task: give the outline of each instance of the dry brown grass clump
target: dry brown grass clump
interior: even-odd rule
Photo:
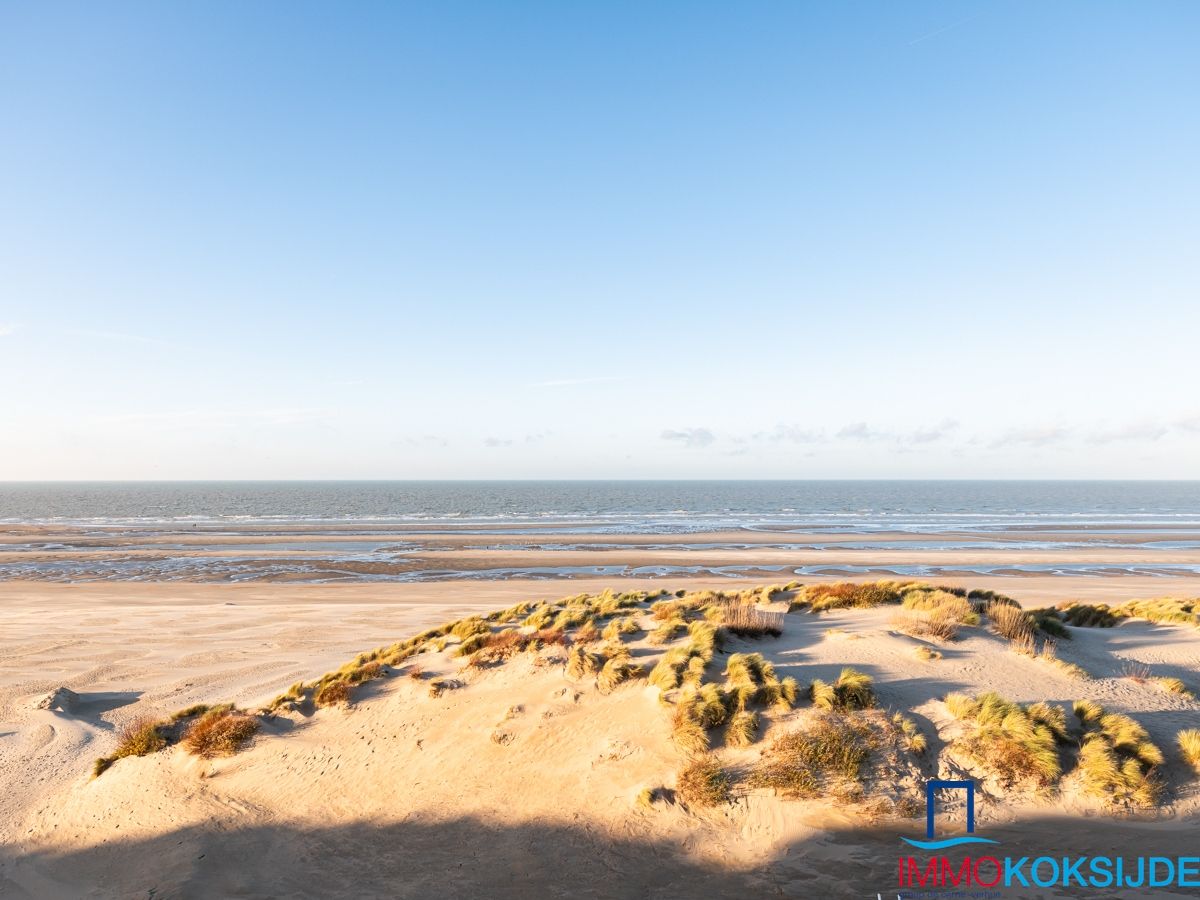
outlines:
[[[651,605],[650,610],[652,617],[657,621],[663,622],[671,620],[680,616],[684,608],[683,605],[675,601],[667,600],[662,600]]]
[[[925,645],[918,645],[914,650],[914,655],[919,659],[925,661],[932,661],[940,659],[944,656],[942,653]]]
[[[319,707],[325,707],[349,703],[351,699],[352,687],[350,683],[341,679],[337,679],[322,685],[314,697],[315,704]]]
[[[189,752],[206,758],[221,755],[229,755],[237,751],[255,734],[259,727],[259,719],[230,707],[219,707],[211,710],[192,723],[183,737],[183,743]]]
[[[168,742],[163,732],[163,726],[149,718],[138,718],[129,723],[121,730],[119,744],[114,756],[120,758],[131,756],[144,756],[165,748]]]
[[[1129,716],[1106,712],[1101,705],[1092,701],[1076,701],[1074,711],[1083,728],[1078,767],[1085,792],[1110,802],[1146,808],[1156,804],[1162,792],[1162,784],[1156,769],[1165,761],[1162,752],[1150,739],[1144,728]]]
[[[718,762],[712,756],[704,756],[691,761],[678,774],[677,791],[680,798],[690,806],[709,807],[728,802],[730,795],[730,785],[728,777]]]
[[[956,718],[973,723],[975,727],[973,731],[955,741],[953,746],[1009,785],[1031,779],[1041,786],[1055,785],[1062,773],[1057,745],[1067,739],[1065,716],[1061,708],[1045,703],[1037,703],[1025,706],[1009,701],[993,691],[973,699],[961,694],[949,694],[945,699],[946,707]]]
[[[866,608],[893,603],[898,603],[904,590],[912,583],[889,581],[857,583],[816,584],[805,587],[791,605],[793,610],[807,606],[814,612],[833,609],[852,608]]]
[[[750,775],[750,786],[772,788],[787,797],[810,798],[859,782],[862,768],[877,745],[877,735],[868,724],[854,717],[827,713],[819,715],[808,728],[787,732],[774,741]]]
[[[592,622],[587,622],[579,627],[574,633],[573,638],[577,644],[586,644],[598,642],[601,638],[601,630]]]
[[[171,722],[158,722],[150,718],[140,717],[129,722],[121,729],[117,748],[110,756],[97,758],[93,765],[93,775],[98,776],[108,769],[117,759],[133,756],[145,756],[163,749],[168,746],[167,732],[170,728]]]

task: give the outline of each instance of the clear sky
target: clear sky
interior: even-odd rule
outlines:
[[[0,3],[0,478],[1200,477],[1200,4],[1193,2],[428,3]]]

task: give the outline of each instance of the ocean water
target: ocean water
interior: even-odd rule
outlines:
[[[987,531],[1010,529],[1067,530],[1083,527],[1124,533],[1167,526],[1182,532],[1200,531],[1200,481],[374,481],[321,482],[0,482],[0,524],[59,524],[153,528],[203,527],[285,523],[379,525],[415,523],[477,526],[473,533],[484,534],[501,525],[534,535],[564,530],[589,533],[687,533],[730,528],[815,530],[833,533]]]

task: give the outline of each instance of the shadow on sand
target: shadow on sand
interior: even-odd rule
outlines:
[[[185,828],[149,840],[119,841],[62,854],[0,852],[0,893],[7,898],[101,897],[200,898],[478,898],[648,898],[854,898],[896,895],[896,857],[916,852],[902,847],[898,835],[920,836],[922,822],[903,823],[898,830],[869,829],[830,831],[791,846],[758,869],[745,870],[695,858],[686,845],[653,840],[612,839],[587,828],[539,824],[503,826],[467,819],[375,825],[366,822],[312,830],[280,826]],[[1000,856],[1085,854],[1185,856],[1197,854],[1200,823],[1170,820],[1142,823],[1082,818],[1046,818],[980,831],[1001,843],[985,852]],[[1005,892],[1004,896],[1096,897],[1095,888],[1077,888]],[[1151,896],[1144,891],[1131,891],[1128,896]]]

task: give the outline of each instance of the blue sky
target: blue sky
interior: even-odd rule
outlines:
[[[0,4],[0,478],[839,477],[1200,477],[1198,110],[1200,6],[1191,2],[981,3],[338,4],[268,3]]]

